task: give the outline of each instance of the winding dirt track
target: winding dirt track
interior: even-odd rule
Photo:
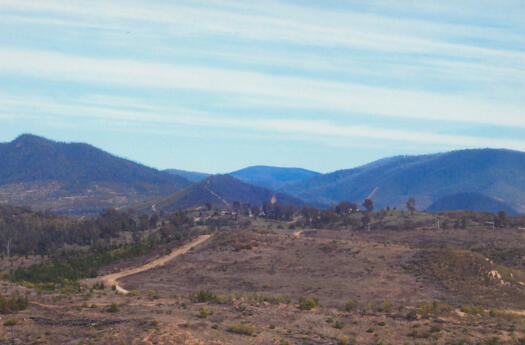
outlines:
[[[99,278],[106,286],[115,286],[117,291],[122,294],[127,294],[130,292],[119,285],[117,280],[125,277],[131,275],[149,270],[156,267],[164,265],[167,262],[177,257],[186,253],[191,249],[201,244],[207,240],[212,236],[210,235],[200,235],[194,240],[173,251],[169,254],[149,262],[143,265],[123,271],[111,274],[106,275]]]

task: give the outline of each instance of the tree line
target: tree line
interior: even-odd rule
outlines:
[[[163,220],[158,214],[146,215],[136,215],[133,210],[120,211],[113,209],[104,210],[95,217],[87,219],[81,219],[64,216],[55,215],[48,212],[34,211],[27,207],[19,207],[3,205],[0,208],[0,255],[24,255],[35,254],[44,255],[52,253],[68,245],[87,246],[102,246],[119,237],[122,232],[131,232],[136,240],[144,230],[155,229],[160,225],[164,225],[161,229],[166,236],[172,229],[192,221],[183,211],[163,216]]]

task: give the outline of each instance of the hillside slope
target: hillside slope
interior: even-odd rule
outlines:
[[[361,202],[374,190],[378,188],[373,197],[377,208],[388,206],[402,207],[410,196],[415,196],[418,209],[425,209],[439,199],[447,195],[471,192],[481,193],[506,203],[521,213],[525,213],[525,153],[517,151],[490,149],[475,149],[473,150],[462,150],[445,153],[417,156],[402,156],[385,159],[357,168],[333,172],[283,186],[280,190],[310,202],[322,203],[326,205],[343,200]]]
[[[281,188],[284,184],[292,182],[301,181],[316,176],[320,175],[320,173],[300,168],[289,168],[265,166],[252,166],[231,173],[229,174],[247,183],[275,190]]]
[[[67,213],[92,213],[108,207],[123,207],[152,196],[170,194],[187,186],[191,183],[182,177],[171,175],[112,155],[88,144],[55,142],[41,137],[25,134],[8,143],[3,143],[0,147],[0,202],[30,205],[37,208],[49,208],[53,211]]]
[[[452,210],[472,210],[476,211],[497,213],[500,211],[504,211],[509,215],[515,215],[518,213],[514,209],[507,204],[503,202],[482,194],[480,193],[458,193],[460,194],[448,195],[441,198],[428,207],[426,211],[433,212]]]
[[[298,206],[304,205],[303,201],[291,196],[281,193],[277,193],[265,188],[248,184],[241,181],[229,175],[213,175],[213,176],[192,185],[152,204],[156,210],[174,211],[180,208],[185,208],[201,206],[207,203],[221,207],[226,207],[230,205],[235,201],[243,203],[249,203],[253,206],[260,206],[265,202],[271,200],[274,194],[279,204],[292,204]]]

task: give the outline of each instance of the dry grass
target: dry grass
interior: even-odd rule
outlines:
[[[267,344],[316,345],[339,344],[343,338],[350,344],[461,344],[486,344],[495,337],[509,344],[525,336],[525,317],[499,310],[502,305],[480,306],[489,298],[500,298],[497,302],[519,305],[518,294],[505,294],[506,288],[521,291],[519,286],[501,287],[483,278],[486,271],[498,266],[507,281],[512,272],[516,280],[520,271],[490,263],[464,246],[460,249],[423,249],[416,244],[427,241],[426,235],[417,232],[401,234],[398,243],[387,243],[380,235],[325,230],[321,231],[306,231],[297,239],[290,232],[268,233],[252,232],[219,236],[159,267],[126,277],[120,281],[124,288],[138,292],[125,296],[116,294],[110,289],[87,291],[80,294],[38,294],[35,290],[20,288],[8,283],[1,285],[4,293],[17,289],[29,294],[30,308],[14,315],[20,322],[12,327],[18,344],[227,344]],[[0,327],[0,344],[8,342],[11,333],[3,315]],[[319,299],[319,304],[310,308],[300,308],[299,297]],[[156,299],[147,298],[150,290],[156,293]],[[355,302],[345,309],[350,298]],[[403,244],[403,236],[412,239]]]

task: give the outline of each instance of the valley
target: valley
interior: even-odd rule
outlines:
[[[464,164],[460,172],[451,175],[446,168],[428,178],[435,165],[457,164],[459,160],[482,162],[488,154],[497,156],[509,170],[520,171],[524,153],[476,150],[424,156],[390,158],[353,169],[323,174],[304,169],[254,166],[227,174],[208,174],[178,170],[158,171],[111,155],[84,144],[59,143],[28,135],[0,146],[0,157],[9,164],[0,169],[0,256],[0,344],[213,344],[334,345],[365,344],[520,345],[525,343],[525,218],[521,213],[522,174],[510,172],[502,184],[497,173],[488,168],[471,181],[471,164]],[[416,181],[413,174],[425,176],[426,182]],[[491,186],[479,181],[491,177]],[[35,161],[34,152],[46,158]],[[420,192],[425,184],[430,192]]]

